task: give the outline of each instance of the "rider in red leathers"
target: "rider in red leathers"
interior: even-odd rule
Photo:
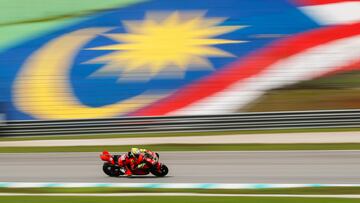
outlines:
[[[123,166],[125,169],[125,175],[130,176],[132,175],[132,170],[141,169],[147,165],[152,167],[158,164],[158,157],[156,153],[149,150],[136,148],[131,148],[130,152],[127,154],[122,155],[119,159],[119,166]],[[159,167],[161,166],[156,166]]]
[[[125,171],[125,175],[130,176],[132,175],[132,171],[137,169],[141,169],[147,165],[152,167],[153,166],[160,167],[160,165],[158,165],[158,157],[156,153],[149,150],[136,148],[131,148],[130,152],[127,153],[120,156],[118,160],[118,164],[120,167],[124,167]]]

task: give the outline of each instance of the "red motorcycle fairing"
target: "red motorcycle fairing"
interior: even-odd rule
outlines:
[[[131,170],[133,175],[145,175],[149,174],[149,170],[137,169],[133,170]]]
[[[112,164],[116,164],[115,163],[112,156],[109,152],[105,150],[105,152],[104,150],[100,156],[101,160],[108,162]]]

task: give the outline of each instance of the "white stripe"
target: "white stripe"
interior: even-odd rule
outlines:
[[[303,144],[306,143],[360,143],[360,132],[356,131],[350,131],[348,132],[328,132],[306,133],[287,133],[255,134],[220,135],[202,136],[190,136],[168,137],[155,137],[133,138],[115,138],[93,139],[80,139],[58,140],[43,140],[21,141],[4,141],[0,142],[0,147],[43,147],[66,146],[90,146],[131,145],[169,144],[266,144],[281,144],[292,143],[290,144],[299,143]]]
[[[309,6],[301,7],[300,8],[304,13],[308,15],[318,23],[322,25],[344,24],[348,24],[358,22],[360,21],[360,3],[359,1],[355,2],[353,1],[351,2],[343,2],[327,4]]]
[[[101,188],[153,188],[162,189],[166,188],[189,189],[250,189],[289,188],[299,188],[338,187],[360,187],[360,184],[283,184],[249,183],[191,183],[72,183],[50,182],[0,182],[0,188],[54,188],[52,187],[60,188],[75,188],[79,187],[84,188],[94,187]]]
[[[312,198],[360,198],[360,195],[303,195],[281,194],[216,194],[196,193],[0,193],[0,196],[50,196],[54,197],[61,196],[74,196],[87,197],[91,196],[96,197],[122,196],[201,196],[205,196],[210,197],[208,196],[221,197],[289,197]]]
[[[223,91],[201,100],[189,106],[170,113],[174,115],[214,114],[219,114],[230,113],[244,106],[253,101],[262,95],[268,90],[296,83],[302,80],[310,79],[342,66],[344,66],[360,58],[360,35],[338,40],[306,50],[298,54],[282,60],[272,65],[265,71],[253,77],[243,81],[238,82]]]

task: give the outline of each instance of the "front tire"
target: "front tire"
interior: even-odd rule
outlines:
[[[158,177],[163,177],[167,175],[169,171],[167,166],[163,164],[162,163],[160,170],[159,172],[156,168],[153,168],[151,171],[152,174]]]

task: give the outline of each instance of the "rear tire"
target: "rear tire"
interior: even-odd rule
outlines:
[[[104,163],[103,166],[103,172],[107,175],[111,177],[117,177],[121,175],[123,175],[123,174],[119,167],[113,165],[108,163]]]
[[[106,175],[111,176],[112,166],[110,164],[106,163],[104,163],[103,166],[103,171]]]

